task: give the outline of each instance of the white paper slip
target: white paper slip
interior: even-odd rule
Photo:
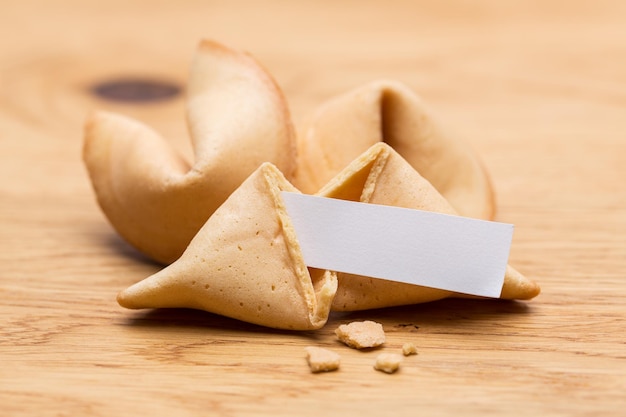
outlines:
[[[500,297],[513,233],[513,225],[417,210],[347,201],[286,192],[281,193],[292,221],[306,264],[312,267],[419,285],[467,294],[489,297]]]

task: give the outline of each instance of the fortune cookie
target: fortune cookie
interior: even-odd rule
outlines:
[[[355,158],[376,142],[384,142],[393,148],[439,191],[462,216],[491,219],[495,212],[494,194],[488,175],[475,153],[467,144],[450,135],[441,128],[416,95],[408,88],[402,84],[390,81],[378,81],[339,96],[325,103],[299,131],[298,140],[298,162],[293,182],[303,193],[315,193]]]
[[[218,208],[202,227],[179,259],[155,274],[127,288],[118,295],[119,304],[128,308],[186,307],[204,310],[251,323],[280,329],[301,330],[318,329],[326,323],[337,286],[336,273],[306,267],[297,238],[280,193],[284,191],[298,192],[275,166],[265,162]]]
[[[357,158],[318,192],[319,196],[383,205],[393,206],[437,212],[453,215],[457,213],[443,196],[403,158],[393,149],[385,143],[377,143]],[[339,286],[331,309],[341,311],[351,311],[421,303],[449,297],[467,297],[463,295],[448,291],[403,283],[343,273],[338,273]],[[540,287],[507,264],[502,292],[499,298],[510,299],[529,299],[538,295]]]
[[[194,164],[188,163],[158,134],[147,126],[120,115],[102,112],[94,114],[86,124],[83,157],[100,206],[112,225],[123,238],[152,259],[167,264],[176,260],[209,217],[246,178],[264,162],[271,162],[289,177],[295,168],[295,136],[284,97],[271,76],[249,55],[234,51],[212,41],[202,41],[199,46],[191,68],[188,90],[187,120],[195,156]]]

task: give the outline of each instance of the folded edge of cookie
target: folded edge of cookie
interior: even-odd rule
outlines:
[[[326,323],[337,287],[337,275],[333,272],[310,268],[305,265],[297,238],[280,193],[282,191],[299,192],[272,163],[264,163],[240,185],[207,221],[178,260],[155,274],[118,293],[118,301],[121,306],[132,309],[180,307],[199,309],[256,324],[279,329],[300,330],[318,329]]]
[[[187,119],[195,156],[194,164],[188,163],[154,130],[130,118],[107,112],[97,112],[86,122],[83,156],[99,205],[111,224],[125,240],[149,257],[166,265],[177,259],[206,220],[245,179],[263,162],[271,162],[289,177],[294,170],[296,145],[294,129],[283,94],[268,72],[249,55],[208,40],[200,43],[191,67],[187,91]]]
[[[469,217],[492,219],[495,213],[495,202],[494,193],[488,173],[475,152],[470,146],[444,129],[416,94],[404,84],[388,80],[380,80],[365,85],[331,99],[318,108],[306,125],[302,126],[297,137],[298,161],[293,182],[304,193],[315,193],[355,158],[376,142],[385,142],[393,148],[404,158],[443,195],[460,214]]]
[[[394,206],[457,215],[456,211],[442,195],[403,158],[392,148],[383,142],[372,146],[357,158],[316,194],[321,196],[375,204]],[[338,273],[338,289],[332,308],[338,311],[351,311],[421,303],[451,297],[468,297],[464,295],[443,290],[343,273]],[[538,285],[507,264],[502,292],[500,298],[507,299],[530,299],[539,294],[540,289]]]

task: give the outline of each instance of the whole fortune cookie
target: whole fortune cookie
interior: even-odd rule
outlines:
[[[162,137],[145,125],[120,115],[102,112],[95,113],[86,124],[83,157],[100,206],[112,225],[125,240],[149,257],[161,263],[169,264],[178,258],[207,219],[246,178],[264,162],[271,162],[288,176],[295,170],[295,136],[288,109],[281,91],[272,78],[251,56],[230,49],[213,41],[202,41],[199,46],[192,65],[188,87],[188,124],[196,160],[192,165],[182,158]]]
[[[293,182],[303,193],[315,193],[369,147],[380,142],[386,143],[407,161],[422,176],[429,181],[460,215],[483,219],[493,219],[495,212],[494,192],[486,169],[473,149],[443,127],[419,97],[409,88],[400,82],[389,80],[378,80],[364,85],[326,101],[299,129],[297,138],[298,160]]]

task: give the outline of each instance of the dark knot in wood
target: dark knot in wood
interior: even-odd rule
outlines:
[[[119,79],[110,80],[99,83],[91,88],[91,92],[98,97],[111,101],[135,103],[146,103],[167,100],[177,96],[183,91],[181,87],[173,83],[161,80],[156,80],[133,78],[117,78]]]

